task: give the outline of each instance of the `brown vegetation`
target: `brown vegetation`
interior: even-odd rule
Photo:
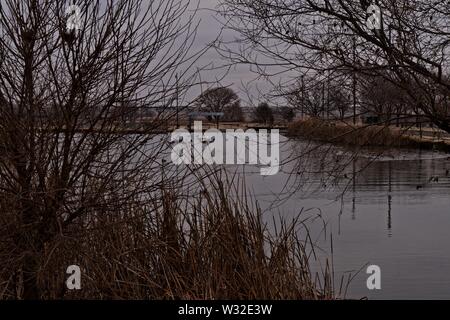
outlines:
[[[329,273],[314,276],[309,267],[309,259],[315,256],[303,223],[298,219],[289,224],[281,222],[277,231],[269,232],[262,220],[261,210],[246,197],[223,183],[223,177],[217,177],[210,181],[211,185],[196,195],[181,197],[171,189],[164,187],[145,201],[139,201],[137,197],[130,199],[127,205],[108,210],[104,207],[74,224],[63,234],[57,236],[47,243],[44,252],[34,260],[37,266],[37,284],[41,299],[85,298],[95,299],[325,299],[334,297]],[[8,251],[14,247],[12,235],[1,243],[0,276],[0,298],[9,299],[21,294],[21,279],[12,276],[20,265]],[[82,291],[67,291],[64,282],[66,277],[65,269],[70,262],[82,267]],[[2,215],[2,227],[14,223],[13,215]]]
[[[317,119],[309,119],[297,121],[291,124],[288,129],[288,135],[294,137],[301,137],[317,141],[323,142],[340,144],[349,146],[370,147],[392,147],[421,148],[426,149],[435,148],[449,150],[449,145],[442,143],[423,141],[419,139],[405,134],[403,130],[382,125],[356,126],[341,122],[337,122],[325,121]]]

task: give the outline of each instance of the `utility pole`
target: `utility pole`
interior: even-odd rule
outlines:
[[[325,80],[322,80],[322,110],[323,120],[325,120],[326,116],[326,103],[325,99],[326,101],[325,94]]]
[[[327,76],[327,117],[329,121],[331,117],[329,116],[331,115],[330,108],[331,107],[330,102],[330,73],[328,69]]]
[[[176,122],[177,130],[179,127],[179,85],[178,72],[175,77],[176,77]]]
[[[304,105],[306,100],[305,99],[305,88],[304,77],[306,76],[302,75],[301,77],[302,87],[302,92],[301,109],[301,117],[302,121],[304,117]]]
[[[356,81],[357,83],[356,74],[356,40],[354,35],[353,38],[353,69],[354,67],[353,74],[353,118],[353,124],[356,125],[356,103],[357,105],[356,98]]]

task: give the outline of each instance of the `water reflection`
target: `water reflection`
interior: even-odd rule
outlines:
[[[245,178],[245,186],[258,202],[270,227],[274,216],[281,214],[288,220],[300,214],[313,217],[321,216],[308,225],[311,236],[318,247],[322,248],[325,255],[330,253],[330,232],[333,236],[335,274],[339,283],[341,275],[355,275],[347,295],[354,298],[368,297],[378,299],[450,298],[450,251],[447,246],[450,241],[450,196],[450,163],[448,155],[430,151],[410,150],[360,150],[349,152],[339,147],[295,140],[282,139],[280,148],[283,165],[278,175],[261,177],[259,167],[247,166],[227,166],[232,175],[237,172]],[[380,265],[382,272],[382,291],[369,291],[366,286],[366,276],[365,272],[356,273],[366,264]]]
[[[358,270],[367,263],[381,266],[383,277],[382,291],[368,291],[365,285],[366,278],[364,272],[356,276],[349,289],[349,296],[376,298],[450,298],[450,273],[444,271],[450,270],[450,251],[447,246],[450,241],[450,199],[449,194],[450,184],[448,155],[430,151],[407,150],[382,153],[377,150],[360,151],[357,155],[347,154],[337,147],[317,147],[318,153],[304,153],[314,145],[299,141],[287,141],[283,153],[284,159],[292,157],[293,150],[300,153],[299,163],[288,162],[279,175],[263,178],[256,174],[246,173],[249,188],[254,192],[262,207],[266,209],[267,214],[282,212],[286,217],[297,215],[300,208],[308,209],[317,208],[309,213],[319,213],[327,222],[328,230],[334,234],[335,262],[336,273],[342,273]],[[327,250],[329,239],[318,237],[318,245]],[[312,226],[310,232],[322,235],[322,226]]]

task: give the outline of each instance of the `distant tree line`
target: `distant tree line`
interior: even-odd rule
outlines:
[[[194,104],[197,110],[215,113],[223,113],[223,116],[218,119],[214,116],[211,116],[209,120],[214,121],[218,120],[227,122],[238,122],[245,121],[240,99],[233,89],[226,87],[214,87],[206,90],[194,100]],[[288,106],[277,108],[277,111],[266,102],[261,102],[258,106],[254,108],[249,120],[271,125],[275,120],[275,113],[282,119],[289,122],[295,118],[295,109]]]

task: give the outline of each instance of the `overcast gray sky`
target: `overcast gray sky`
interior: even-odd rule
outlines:
[[[270,90],[270,86],[265,81],[254,81],[256,75],[251,72],[248,66],[238,66],[229,71],[225,77],[218,85],[229,86],[237,92],[241,98],[243,105],[249,104],[248,98],[244,88],[249,87],[249,92],[252,97],[254,103],[257,103],[264,98],[259,95]],[[216,20],[220,18],[213,11],[218,4],[218,0],[192,0],[193,4],[199,1],[200,5],[200,9],[198,13],[198,17],[201,21],[197,37],[197,46],[203,46],[215,40],[221,31],[222,25]],[[225,63],[215,50],[210,50],[199,60],[199,65],[213,64],[215,66],[220,66]],[[224,68],[220,71],[207,71],[202,74],[202,80],[207,81],[215,81],[220,78],[225,72]],[[238,36],[229,31],[222,33],[222,40],[229,41]]]

